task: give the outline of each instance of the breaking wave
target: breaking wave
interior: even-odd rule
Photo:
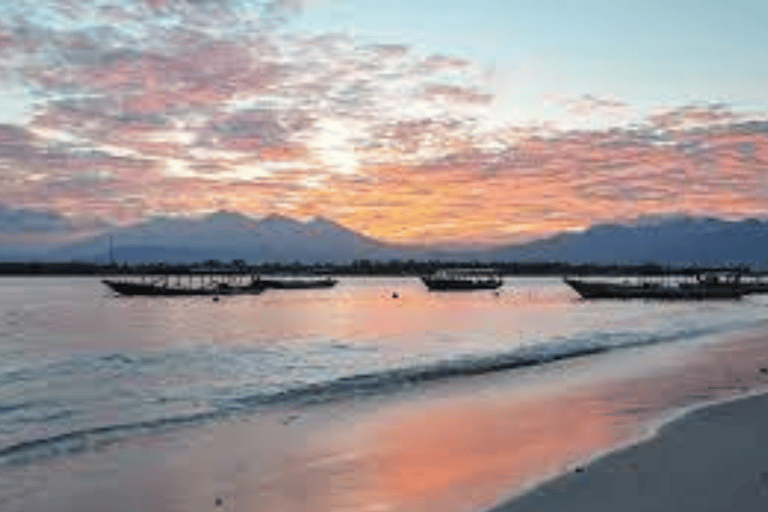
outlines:
[[[307,406],[354,398],[392,393],[409,389],[427,383],[500,372],[602,353],[617,349],[671,342],[725,332],[744,325],[721,325],[698,329],[683,329],[665,333],[631,332],[627,331],[595,333],[532,344],[506,352],[456,357],[440,361],[367,373],[360,373],[328,380],[302,384],[275,391],[237,396],[237,389],[228,397],[211,400],[205,411],[69,431],[44,437],[26,440],[0,447],[0,464],[24,464],[37,459],[63,456],[100,449],[108,445],[134,436],[159,432],[168,429],[198,425],[256,412],[272,406],[295,407]]]

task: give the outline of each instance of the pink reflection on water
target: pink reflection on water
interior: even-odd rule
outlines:
[[[473,337],[488,343],[507,343],[533,332],[546,335],[547,325],[553,333],[560,329],[550,321],[556,313],[574,307],[570,292],[555,281],[527,283],[510,279],[497,296],[487,291],[464,293],[430,293],[417,278],[385,279],[342,278],[336,288],[320,290],[269,290],[258,296],[223,297],[215,304],[209,297],[175,298],[121,298],[113,296],[96,279],[62,279],[60,288],[52,287],[50,280],[39,290],[48,294],[24,300],[34,306],[26,313],[25,327],[29,341],[40,340],[40,349],[48,354],[57,351],[120,351],[159,350],[198,345],[270,345],[280,342],[307,342],[340,340],[346,343],[385,341],[394,345],[415,346],[434,341],[466,340]],[[35,287],[24,285],[25,294],[35,293]],[[398,299],[392,298],[392,291],[398,291]]]
[[[653,419],[671,409],[765,385],[757,368],[768,365],[768,350],[763,336],[698,347],[668,346],[618,352],[610,357],[588,358],[446,384],[427,384],[415,391],[298,411],[261,413],[241,423],[225,424],[140,439],[68,460],[0,472],[0,485],[7,489],[21,488],[38,479],[38,495],[20,498],[28,510],[72,512],[146,512],[231,510],[261,512],[324,511],[425,511],[458,512],[487,507],[510,493],[640,433],[643,421]],[[353,282],[327,293],[313,291],[226,298],[216,304],[197,300],[105,301],[94,315],[81,310],[86,325],[103,315],[112,335],[124,327],[124,340],[85,338],[84,346],[125,348],[168,347],[208,339],[218,344],[271,343],[278,339],[340,338],[352,344],[372,337],[391,337],[393,342],[418,343],[425,331],[477,332],[502,338],[534,314],[537,326],[548,313],[554,319],[564,303],[563,294],[534,287],[493,295],[429,294],[417,282],[388,280],[359,286]],[[68,330],[84,324],[62,315],[46,319],[66,336]],[[582,305],[568,304],[574,316],[583,314]],[[393,283],[398,287],[400,299],[391,299]],[[216,496],[224,499],[221,508],[213,506]]]
[[[570,361],[516,375],[479,378],[373,402],[339,404],[307,410],[264,413],[240,423],[210,426],[203,429],[132,441],[129,445],[36,469],[46,475],[45,497],[25,501],[42,511],[86,512],[109,509],[113,512],[210,511],[216,496],[224,500],[221,510],[255,512],[405,511],[458,512],[483,509],[547,476],[572,467],[593,454],[643,434],[643,422],[690,403],[732,396],[746,389],[764,387],[767,379],[757,369],[768,365],[768,342],[761,336],[699,347],[660,347],[614,355],[595,361]]]
[[[385,420],[377,441],[386,448],[377,461],[376,483],[378,492],[398,510],[452,511],[476,509],[493,505],[506,489],[519,487],[530,481],[532,475],[544,474],[586,456],[597,448],[615,443],[628,433],[606,421],[599,403],[590,403],[576,397],[560,396],[534,400],[507,401],[501,397],[462,400],[426,414],[422,411],[408,411],[392,429]]]

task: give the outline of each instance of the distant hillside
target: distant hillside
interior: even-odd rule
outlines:
[[[728,221],[710,218],[695,218],[678,216],[643,220],[629,225],[597,225],[583,232],[562,234],[530,244],[493,249],[487,253],[490,258],[497,260],[538,261],[546,260],[572,263],[623,264],[633,264],[649,262],[664,264],[691,264],[716,265],[736,263],[761,264],[768,262],[768,223],[756,220]]]
[[[142,261],[192,262],[213,259],[225,261],[240,259],[253,263],[281,261],[324,262],[344,262],[359,259],[387,259],[401,257],[399,251],[326,220],[319,219],[304,223],[278,216],[255,220],[238,214],[219,212],[200,219],[176,219],[162,218],[81,241],[50,252],[46,258],[50,260],[104,260],[108,258],[109,236],[113,238],[114,256],[117,261],[137,262]]]
[[[7,261],[13,260],[20,261],[27,261],[37,259],[44,259],[46,253],[86,233],[91,233],[110,228],[106,224],[78,219],[74,221],[51,210],[18,208],[13,208],[0,204],[0,260]]]
[[[107,261],[110,235],[113,240],[115,259],[119,262],[148,262],[189,263],[212,259],[227,261],[241,259],[254,264],[267,262],[344,263],[362,259],[377,260],[512,261],[559,261],[567,263],[624,264],[654,263],[680,265],[692,264],[715,265],[738,263],[768,266],[768,222],[755,220],[734,221],[680,216],[643,219],[630,224],[596,225],[582,232],[564,233],[531,243],[498,247],[479,246],[472,249],[387,244],[365,236],[325,219],[300,222],[285,217],[273,216],[257,220],[235,213],[219,212],[200,218],[157,218],[134,226],[106,231],[95,237],[82,238],[76,242],[58,246],[0,243],[0,259],[38,259],[44,261]],[[70,232],[71,228],[62,219],[42,212],[12,211],[0,210],[0,220],[5,219],[5,229],[0,228],[0,234],[18,240],[27,232],[39,235],[40,231]]]

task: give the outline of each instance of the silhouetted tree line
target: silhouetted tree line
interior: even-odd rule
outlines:
[[[672,266],[649,263],[637,265],[625,265],[571,264],[560,262],[481,262],[477,261],[451,262],[436,260],[423,261],[407,260],[391,260],[385,261],[362,259],[346,263],[323,263],[307,264],[297,261],[290,263],[277,262],[249,265],[243,259],[229,262],[210,260],[192,264],[173,264],[158,262],[130,264],[124,263],[101,264],[85,262],[0,262],[0,275],[105,275],[128,274],[184,274],[205,272],[216,273],[287,274],[306,275],[393,276],[416,276],[433,273],[442,269],[494,269],[504,275],[519,275],[542,276],[571,274],[616,275],[620,274],[655,275],[670,273],[691,274],[712,267],[684,266]],[[732,266],[722,270],[738,270],[749,274],[749,268]]]

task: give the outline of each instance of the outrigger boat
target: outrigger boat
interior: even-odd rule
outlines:
[[[690,300],[713,299],[737,299],[750,292],[740,281],[741,274],[737,272],[701,272],[694,274],[693,280],[686,280],[681,277],[675,279],[667,275],[654,278],[648,276],[632,279],[614,280],[564,277],[564,282],[576,291],[583,299],[633,299],[637,298],[650,299],[667,299]]]
[[[444,269],[436,272],[428,276],[422,276],[421,279],[430,291],[463,291],[496,289],[503,285],[503,280],[500,274],[494,269]]]
[[[149,278],[145,276],[126,280],[105,279],[101,282],[120,295],[135,296],[210,296],[248,294],[253,295],[263,292],[267,287],[258,280],[252,276],[207,274],[199,275],[190,274],[185,276],[177,275],[173,278],[168,274]]]

